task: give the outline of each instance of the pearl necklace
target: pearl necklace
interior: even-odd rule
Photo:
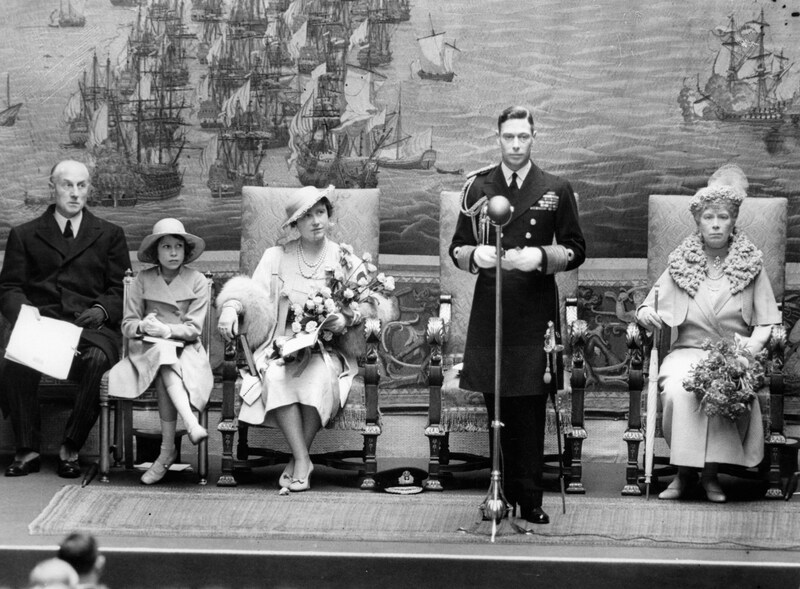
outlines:
[[[724,273],[722,269],[722,261],[720,256],[716,256],[713,260],[707,259],[707,265],[705,271],[710,280],[718,280],[722,277]]]
[[[297,253],[298,267],[302,276],[307,279],[318,277],[317,272],[325,259],[328,248],[328,241],[326,237],[323,248],[317,260],[313,264],[308,262],[305,256],[301,240],[298,244]],[[307,275],[303,268],[304,266],[312,271]]]

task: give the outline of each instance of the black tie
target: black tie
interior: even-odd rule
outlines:
[[[511,179],[510,188],[511,190],[511,194],[515,196],[519,193],[519,188],[517,180],[518,180],[518,177],[516,172],[512,172]]]
[[[67,219],[63,235],[66,239],[70,240],[74,238],[74,234],[72,228],[71,221]]]

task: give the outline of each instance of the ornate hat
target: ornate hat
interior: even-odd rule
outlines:
[[[744,172],[736,164],[725,164],[715,171],[709,179],[707,186],[697,191],[690,203],[690,211],[694,216],[709,206],[719,205],[728,207],[734,214],[738,214],[739,208],[746,195],[749,184]]]
[[[185,257],[184,263],[187,264],[197,259],[203,252],[205,248],[205,243],[202,238],[186,232],[184,226],[180,220],[172,218],[167,218],[159,220],[154,226],[152,234],[145,237],[142,241],[137,253],[138,260],[145,263],[158,264],[158,257],[155,251],[155,246],[160,238],[169,235],[179,236],[183,238],[190,247],[193,247],[191,254]]]
[[[306,186],[294,192],[288,200],[285,209],[287,217],[282,227],[286,227],[300,219],[304,215],[316,204],[322,199],[327,197],[330,200],[335,187],[330,185],[326,188],[321,189],[313,186]]]

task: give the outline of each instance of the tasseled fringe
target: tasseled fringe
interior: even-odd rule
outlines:
[[[440,422],[445,430],[451,432],[486,432],[490,430],[485,407],[462,406],[460,407],[443,407]],[[572,431],[571,416],[571,398],[567,395],[560,392],[558,400],[562,433],[568,433]],[[552,434],[556,433],[556,420],[552,405],[548,404],[545,427],[547,433]]]
[[[329,422],[326,427],[327,429],[342,430],[360,430],[364,428],[367,414],[365,405],[361,404],[354,404],[348,403],[344,408],[340,410],[336,417]],[[378,420],[380,425],[380,412]]]

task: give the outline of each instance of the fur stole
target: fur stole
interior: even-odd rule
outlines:
[[[669,256],[669,271],[670,275],[677,285],[688,293],[691,297],[695,296],[701,283],[705,280],[708,262],[704,252],[701,238],[699,234],[695,233],[686,238]],[[736,294],[744,290],[746,286],[752,282],[761,271],[763,266],[762,253],[744,234],[736,233],[729,248],[729,252],[722,266],[722,270],[731,285],[731,293]]]
[[[247,334],[248,344],[251,349],[255,349],[265,342],[274,329],[277,309],[273,309],[270,304],[270,300],[268,292],[251,278],[243,274],[232,278],[226,282],[216,299],[217,310],[221,311],[224,303],[233,300],[238,301],[242,306],[242,332]]]
[[[388,298],[382,295],[373,295],[370,300],[360,303],[359,310],[363,318],[358,324],[348,327],[346,332],[336,337],[336,348],[346,356],[361,358],[366,354],[366,339],[364,329],[364,320],[370,318],[380,319],[382,331],[389,322],[399,319],[400,315],[398,300],[394,297]]]

